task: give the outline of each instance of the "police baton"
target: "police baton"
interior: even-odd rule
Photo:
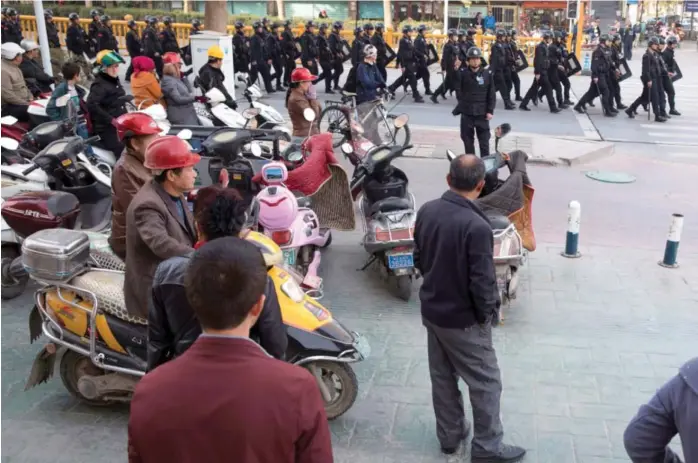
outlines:
[[[647,89],[648,93],[648,101],[649,99],[648,108],[648,121],[651,121],[652,101],[653,101],[652,96],[652,87],[648,85]],[[651,83],[651,79],[648,83],[648,84]]]
[[[601,92],[597,81],[595,84],[597,90],[597,94],[598,94],[601,101],[602,111],[603,114],[606,115],[606,108],[603,100],[603,96]]]

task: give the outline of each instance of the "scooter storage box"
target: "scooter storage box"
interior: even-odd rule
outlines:
[[[364,187],[364,191],[369,202],[372,204],[380,200],[390,197],[404,198],[407,194],[407,182],[403,179],[396,176],[387,178],[383,181],[369,180]]]
[[[45,229],[37,232],[27,237],[22,246],[22,262],[25,269],[30,276],[39,279],[51,281],[68,281],[85,269],[90,258],[90,242],[87,234],[80,231],[65,229]]]

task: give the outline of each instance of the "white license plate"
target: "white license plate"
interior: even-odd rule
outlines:
[[[404,252],[402,253],[388,254],[388,268],[393,269],[410,268],[414,267],[414,261],[412,252]]]
[[[283,258],[285,263],[290,266],[294,266],[295,265],[296,257],[296,250],[294,249],[286,249],[288,250],[283,250]]]

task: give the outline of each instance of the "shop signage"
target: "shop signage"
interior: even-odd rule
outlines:
[[[686,0],[684,4],[684,12],[689,12],[691,13],[698,12],[698,1],[692,0]]]

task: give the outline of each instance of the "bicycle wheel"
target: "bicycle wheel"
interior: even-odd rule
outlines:
[[[331,133],[333,146],[335,148],[341,146],[346,140],[345,130],[349,127],[349,122],[345,114],[338,107],[328,106],[320,114],[319,128],[321,133]]]

